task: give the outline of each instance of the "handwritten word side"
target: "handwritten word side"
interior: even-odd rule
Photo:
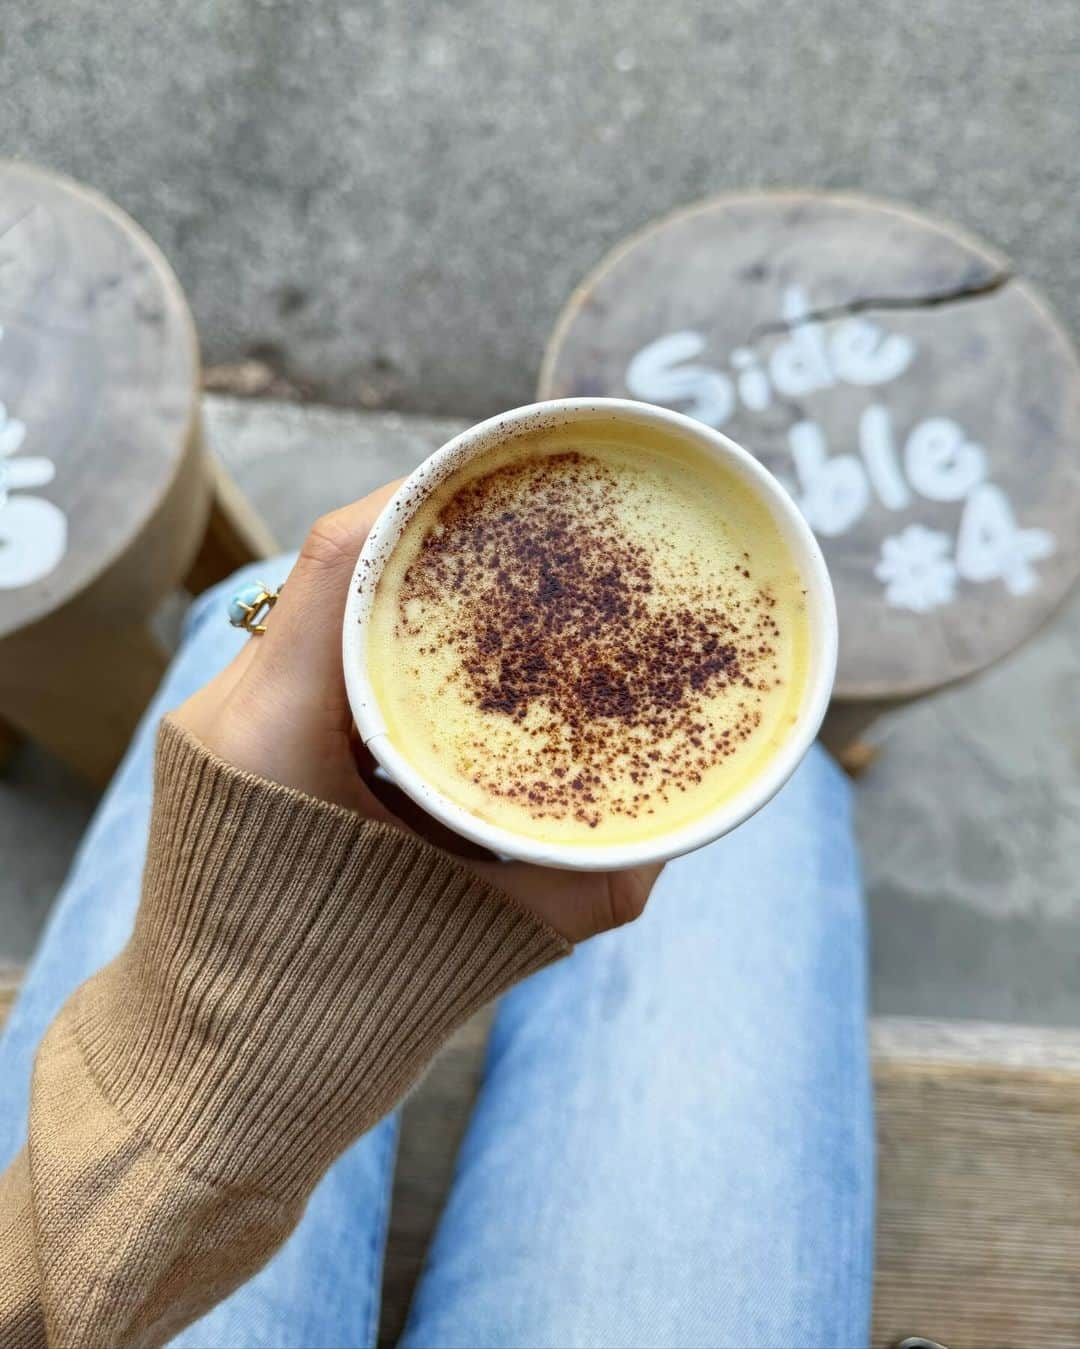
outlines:
[[[670,333],[646,345],[630,360],[624,381],[630,393],[646,402],[683,404],[688,414],[713,427],[721,428],[735,412],[738,400],[753,413],[768,410],[778,394],[786,398],[800,398],[845,384],[864,387],[889,383],[907,370],[915,354],[915,344],[902,335],[885,333],[878,324],[857,316],[832,323],[827,331],[823,324],[806,320],[811,310],[805,290],[800,285],[787,288],[782,303],[783,320],[790,325],[790,336],[776,346],[765,362],[751,347],[741,346],[730,353],[731,372],[692,362],[704,352],[708,341],[700,332],[688,330]]]
[[[1039,585],[1034,563],[1054,553],[1055,539],[1045,528],[1020,528],[1005,492],[990,480],[987,451],[952,418],[932,414],[911,427],[900,447],[890,411],[882,402],[872,402],[860,414],[855,450],[832,454],[820,423],[801,419],[786,434],[797,483],[787,484],[812,528],[826,539],[846,534],[856,526],[876,499],[887,512],[903,512],[922,500],[961,506],[956,537],[916,522],[883,539],[874,575],[884,584],[886,603],[923,613],[954,600],[958,579],[979,583],[1000,580],[1011,595],[1027,595]],[[719,429],[741,405],[750,412],[765,412],[778,398],[795,399],[839,388],[884,386],[906,373],[916,354],[916,343],[865,318],[851,316],[825,324],[814,319],[805,289],[792,285],[782,297],[782,314],[789,334],[765,357],[744,344],[731,351],[728,370],[695,363],[706,347],[706,337],[692,330],[670,333],[644,346],[628,363],[625,380],[628,391],[644,400],[680,406],[690,415]]]

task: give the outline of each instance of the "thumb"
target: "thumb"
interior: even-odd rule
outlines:
[[[265,635],[259,640],[258,657],[259,675],[271,679],[277,689],[288,692],[290,702],[331,722],[348,724],[349,713],[341,665],[341,625],[348,589],[357,558],[378,515],[400,485],[400,478],[357,502],[319,518],[309,531],[296,563],[281,590],[280,597],[267,620]]]

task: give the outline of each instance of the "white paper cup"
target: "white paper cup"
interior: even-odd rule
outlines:
[[[745,450],[720,433],[671,410],[628,400],[573,398],[538,403],[506,412],[464,431],[435,452],[412,473],[380,514],[358,558],[346,606],[343,633],[344,672],[352,710],[361,738],[393,781],[427,812],[458,833],[502,855],[567,869],[600,870],[623,868],[672,857],[697,849],[738,826],[768,801],[791,775],[816,737],[832,691],[837,657],[837,627],[834,595],[821,549],[797,507],[773,476]],[[367,671],[367,647],[371,609],[380,574],[404,527],[429,492],[466,463],[503,442],[510,433],[612,418],[677,434],[742,478],[768,507],[788,546],[806,587],[811,653],[801,710],[788,736],[756,777],[735,794],[688,825],[632,843],[598,845],[554,843],[526,837],[477,817],[432,786],[392,744]]]

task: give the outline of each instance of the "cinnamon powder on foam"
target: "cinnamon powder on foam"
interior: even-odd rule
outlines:
[[[618,820],[655,827],[650,819],[699,788],[725,762],[743,754],[761,728],[763,713],[792,681],[791,643],[783,640],[775,579],[756,583],[750,549],[726,553],[726,578],[694,555],[632,526],[641,480],[585,446],[519,458],[464,482],[440,507],[398,583],[394,619],[395,637],[417,662],[413,675],[439,670],[439,684],[459,713],[444,747],[468,797],[502,804],[516,818],[573,823],[586,835]]]

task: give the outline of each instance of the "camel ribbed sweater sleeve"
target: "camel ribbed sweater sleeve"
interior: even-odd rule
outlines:
[[[546,925],[423,841],[236,770],[218,760],[176,724],[166,721],[159,734],[153,817],[139,913],[131,941],[118,958],[76,991],[48,1031],[35,1062],[27,1144],[0,1181],[0,1347],[160,1344],[258,1270],[296,1225],[311,1189],[337,1155],[399,1102],[449,1033],[474,1010],[529,973],[568,953],[569,945]]]

